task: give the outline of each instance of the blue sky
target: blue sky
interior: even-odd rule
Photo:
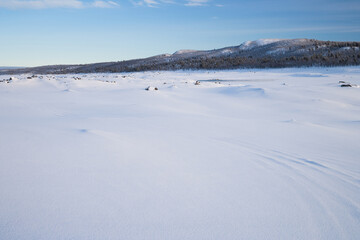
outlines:
[[[163,53],[172,53],[180,49],[213,49],[228,46],[238,45],[245,41],[263,38],[313,38],[323,40],[350,41],[360,41],[360,0],[346,0],[286,0],[261,1],[257,0],[234,1],[230,0],[114,0],[110,1],[78,0],[0,0],[0,66],[32,66],[58,64],[86,63],[108,61],[118,61],[135,58],[146,57]]]

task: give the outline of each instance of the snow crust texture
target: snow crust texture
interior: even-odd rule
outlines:
[[[0,239],[8,240],[119,239],[133,240],[142,239],[194,239],[275,239],[360,239],[360,87],[341,88],[338,81],[360,85],[360,67],[324,68],[226,71],[214,72],[201,71],[155,72],[114,74],[40,75],[0,76],[0,94]],[[145,91],[148,86],[156,87],[159,91]]]

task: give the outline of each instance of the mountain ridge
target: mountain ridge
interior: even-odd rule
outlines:
[[[337,66],[360,65],[360,42],[346,42],[324,41],[303,38],[301,39],[261,39],[253,41],[247,41],[239,45],[210,50],[179,50],[172,54],[162,54],[146,58],[129,60],[116,62],[106,62],[89,64],[67,65],[55,65],[16,69],[0,70],[0,74],[23,74],[27,73],[40,74],[92,73],[99,72],[129,72],[159,70],[180,70],[221,69],[254,68],[306,67],[313,66]]]

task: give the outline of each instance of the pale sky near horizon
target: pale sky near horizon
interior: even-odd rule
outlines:
[[[86,63],[123,60],[146,57],[164,53],[172,53],[181,49],[194,49],[203,50],[238,45],[245,41],[266,38],[310,38],[322,40],[347,41],[360,41],[360,0],[305,0],[301,1],[289,0],[275,0],[271,1],[251,0],[238,1],[230,0],[114,0],[110,1],[78,0],[0,0],[0,66],[37,66],[41,65]]]

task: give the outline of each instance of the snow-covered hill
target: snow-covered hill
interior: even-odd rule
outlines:
[[[252,41],[248,41],[241,44],[239,48],[242,50],[249,50],[255,47],[263,46],[266,45],[277,42],[284,40],[285,39],[258,39],[260,40]]]
[[[196,69],[227,69],[250,68],[269,68],[313,66],[335,66],[360,65],[360,42],[339,42],[321,41],[310,39],[260,39],[260,40],[244,42],[241,45],[212,50],[203,51],[189,50],[182,50],[178,51],[173,54],[163,54],[143,59],[139,59],[117,62],[100,63],[80,65],[69,65],[47,66],[8,71],[0,71],[0,74],[10,74],[33,73],[37,74],[82,73],[107,72],[131,72],[151,70],[173,70]]]

